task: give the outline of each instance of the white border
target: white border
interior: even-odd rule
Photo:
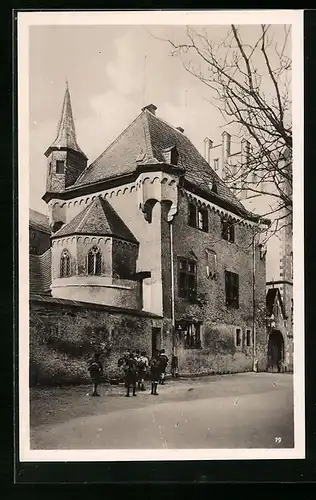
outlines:
[[[18,12],[18,136],[19,220],[19,397],[20,417],[19,421],[20,461],[72,461],[77,462],[86,461],[189,460],[294,459],[305,458],[305,421],[304,340],[304,240],[303,193],[303,11],[292,10],[254,11],[188,11],[85,12]],[[292,24],[293,64],[292,89],[293,103],[294,155],[293,171],[294,175],[294,226],[293,237],[294,259],[294,288],[293,292],[295,305],[294,316],[295,347],[294,356],[294,419],[295,447],[291,449],[242,449],[134,450],[30,450],[28,363],[29,355],[28,332],[29,317],[28,232],[29,188],[29,152],[29,26],[42,25],[182,25],[190,24],[199,25],[232,24]]]

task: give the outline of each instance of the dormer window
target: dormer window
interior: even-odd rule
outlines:
[[[165,148],[162,152],[163,157],[166,163],[174,165],[178,165],[179,153],[176,146],[172,146],[168,148]]]
[[[71,265],[70,256],[69,252],[65,249],[62,253],[61,255],[60,268],[60,277],[69,277],[71,274]]]
[[[217,192],[217,185],[215,181],[211,181],[210,183],[209,181],[209,189],[213,192],[217,194],[218,190]]]
[[[95,247],[92,247],[88,254],[87,259],[87,271],[88,275],[101,275],[102,261],[101,257],[101,253],[98,247],[94,246]]]
[[[56,173],[59,174],[64,174],[65,167],[64,166],[64,161],[61,160],[57,160],[56,163]]]

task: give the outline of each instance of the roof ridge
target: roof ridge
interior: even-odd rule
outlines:
[[[162,118],[152,113],[148,110],[144,110],[148,113],[154,118],[155,118],[171,128],[183,137],[188,138],[186,139],[190,140],[187,136],[176,127],[169,123],[165,120]]]
[[[91,203],[86,207],[87,209],[86,213],[83,216],[81,220],[78,225],[77,224],[76,230],[79,231],[81,226],[83,225],[83,221],[84,222],[91,211],[92,207],[96,205],[96,201],[97,201],[99,197],[96,198],[96,199],[91,202],[93,203]]]
[[[142,113],[141,113],[137,115],[137,116],[119,135],[115,138],[99,156],[91,163],[86,167],[77,179],[74,184],[75,185],[79,182],[82,177],[89,171],[90,167],[94,166],[96,162],[100,160],[109,150],[110,148],[114,146],[123,135],[124,133],[128,131],[128,130],[142,115]]]

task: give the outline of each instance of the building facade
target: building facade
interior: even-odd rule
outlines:
[[[234,142],[230,134],[225,131],[222,135],[220,143],[215,144],[207,137],[204,142],[204,155],[218,174],[233,190],[237,197],[250,212],[255,212],[264,217],[266,213],[271,221],[271,231],[263,231],[260,237],[261,241],[267,239],[266,248],[267,253],[266,260],[266,276],[267,290],[278,288],[284,314],[282,321],[282,334],[285,347],[283,361],[289,366],[293,365],[293,234],[292,211],[285,207],[280,210],[276,210],[277,203],[273,197],[266,194],[275,192],[275,186],[264,177],[264,171],[261,178],[256,170],[249,167],[251,146],[248,141]],[[288,169],[290,180],[292,165],[286,150],[279,157],[279,170]],[[287,177],[285,174],[282,189],[286,197],[292,198],[292,191],[291,182],[284,181]]]
[[[88,165],[87,158],[77,143],[69,91],[67,87],[56,140],[47,150],[47,188],[43,198],[48,205],[51,234],[51,296],[59,305],[73,300],[86,310],[95,307],[112,307],[135,315],[144,314],[151,318],[151,330],[146,339],[146,349],[165,348],[170,359],[172,354],[178,357],[180,375],[233,372],[266,369],[268,340],[266,327],[265,254],[255,235],[259,225],[265,222],[247,210],[188,139],[181,127],[175,128],[156,115],[156,105],[146,106],[130,125],[115,139],[97,159]],[[137,328],[127,333],[131,348],[143,334]],[[110,356],[117,356],[115,349]]]

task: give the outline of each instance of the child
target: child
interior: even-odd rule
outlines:
[[[145,352],[143,351],[138,359],[138,387],[141,391],[145,391],[144,384],[146,373],[148,369],[149,362]]]
[[[91,395],[92,396],[100,396],[100,395],[97,390],[97,388],[100,383],[101,378],[103,374],[103,368],[102,364],[100,360],[100,355],[99,353],[95,353],[93,357],[89,362],[88,370],[90,374],[91,378],[93,382],[93,391]]]
[[[158,383],[160,378],[161,361],[160,359],[159,352],[156,352],[153,356],[150,361],[150,365],[151,385],[151,395],[158,395],[157,390]]]
[[[165,351],[163,348],[160,352],[160,366],[161,364],[160,371],[160,382],[163,386],[164,385],[165,375],[165,371],[169,361],[168,357],[165,355]]]
[[[133,396],[137,396],[136,393],[136,385],[138,373],[137,370],[137,363],[134,354],[130,353],[128,357],[126,358],[125,371],[126,384],[127,392],[126,397],[130,397],[130,388],[132,385],[133,392]]]

